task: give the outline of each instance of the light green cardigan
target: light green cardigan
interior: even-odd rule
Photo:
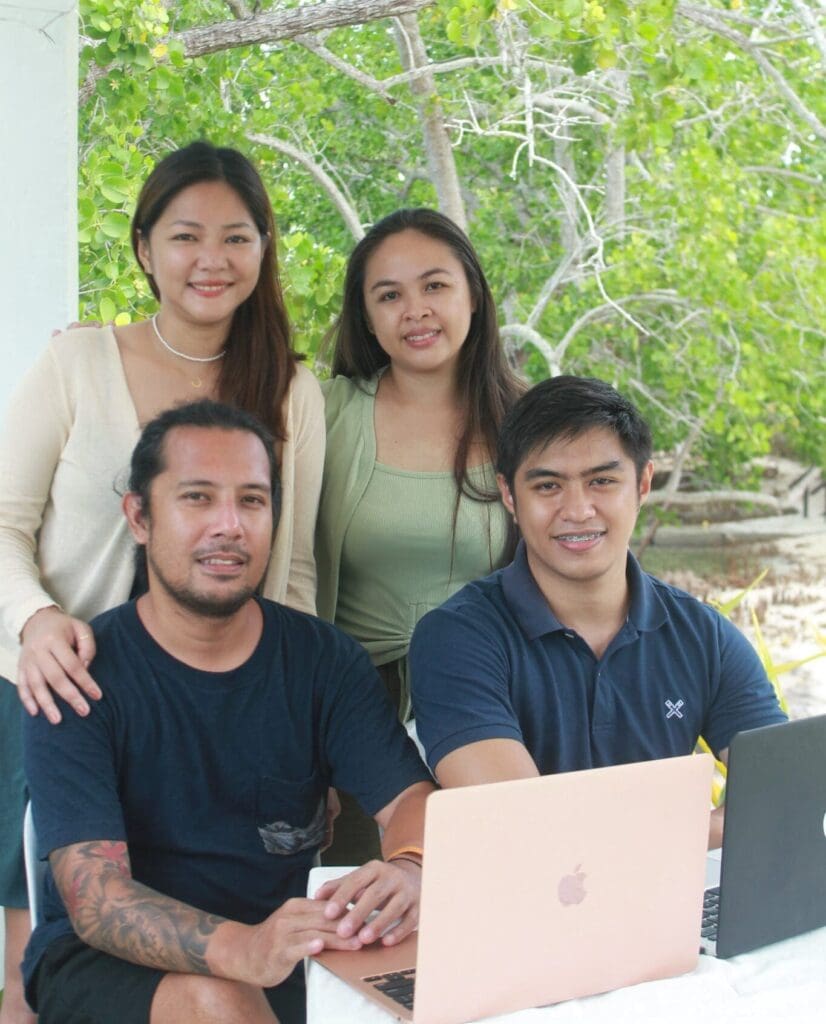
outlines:
[[[374,420],[375,397],[379,379],[378,375],[366,381],[356,381],[340,376],[321,383],[326,405],[327,443],[316,537],[317,609],[319,616],[329,621],[334,622],[338,594],[341,554],[345,535],[357,507],[368,485],[376,459]]]

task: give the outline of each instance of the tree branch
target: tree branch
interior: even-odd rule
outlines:
[[[411,90],[419,106],[430,178],[436,188],[440,210],[464,230],[467,222],[453,151],[445,126],[441,103],[438,96],[432,74],[428,73],[411,81]],[[430,63],[416,15],[411,13],[401,15],[396,21],[396,41],[403,68],[407,71],[418,69],[429,69]]]
[[[558,136],[554,141],[554,161],[564,172],[561,182],[555,182],[555,188],[561,200],[561,207],[559,213],[559,233],[560,245],[564,254],[564,261],[569,267],[574,265],[575,260],[583,249],[583,242],[578,229],[578,210],[577,201],[580,197],[578,186],[575,180],[576,171],[571,142]]]
[[[785,168],[781,168],[760,165],[762,166],[746,166],[742,167],[743,172],[762,174],[766,174],[798,180],[806,184],[814,186],[821,186],[823,183],[822,179]]]
[[[621,308],[621,303],[642,302],[652,302],[657,304],[680,305],[688,305],[688,300],[681,298],[675,291],[665,289],[642,293],[631,294],[617,299],[610,299],[603,304],[592,308],[580,316],[568,329],[556,348],[557,357],[561,360],[565,351],[575,336],[586,326],[590,323],[608,319],[617,313],[625,319],[634,322],[626,311]]]
[[[591,103],[582,100],[546,92],[534,95],[533,101],[535,106],[546,109],[559,109],[563,115],[569,112],[582,115],[590,119],[596,124],[605,125],[612,123],[610,117],[598,109]]]
[[[171,33],[169,37],[182,43],[185,56],[192,58],[227,49],[286,40],[305,34],[410,14],[431,5],[434,0],[326,0],[318,3],[287,9],[268,10],[245,19],[213,24]]]
[[[655,491],[651,491],[647,499],[647,505],[659,505],[664,504],[680,506],[695,506],[713,502],[752,503],[762,505],[781,512],[785,507],[784,502],[775,496],[759,492],[728,490],[714,490],[699,492],[678,492],[671,494],[666,494],[666,488]]]
[[[354,239],[358,241],[366,234],[357,213],[333,180],[311,156],[290,143],[275,137],[250,132],[247,136],[249,141],[263,145],[295,160],[305,168],[329,196],[333,204],[337,208]]]
[[[545,360],[548,370],[549,376],[554,376],[560,374],[561,370],[555,351],[548,341],[535,329],[525,324],[509,323],[501,327],[499,332],[502,339],[512,338],[524,343],[532,344],[540,353]]]
[[[444,61],[439,63],[429,63],[425,66],[400,73],[383,80],[383,85],[388,89],[400,84],[409,84],[416,79],[424,76],[447,73],[466,68],[483,68],[496,66],[502,63],[502,57],[464,57]]]
[[[182,43],[185,57],[192,58],[236,47],[289,40],[311,33],[393,17],[430,6],[435,0],[330,0],[287,10],[272,10],[252,15],[244,0],[226,0],[236,17],[235,21],[217,23],[170,34],[158,40],[159,45],[174,38]],[[90,99],[99,80],[107,75],[118,64],[114,62],[104,66],[92,65],[78,93],[78,102],[81,107]],[[381,95],[405,76],[394,76],[389,85],[377,83]],[[336,66],[344,73],[361,74],[341,60]],[[330,64],[339,59],[319,44],[329,57],[324,57]],[[360,83],[369,87],[369,75]]]
[[[684,467],[693,446],[701,434],[704,424],[717,408],[724,396],[727,381],[724,379],[719,382],[714,399],[702,418],[696,419],[689,429],[688,433],[678,447],[665,487],[656,492],[658,498],[655,504],[661,504],[664,509],[670,508],[678,494],[680,484],[682,480]],[[653,541],[661,521],[654,515],[635,552],[639,559],[646,549]],[[735,365],[740,365],[737,359]]]
[[[115,62],[104,66],[92,64],[83,83],[78,90],[78,105],[82,106],[90,99],[94,92],[98,81],[106,77],[115,66]]]
[[[243,0],[226,0],[227,5],[237,19],[243,20],[251,17],[252,13]]]
[[[762,12],[759,18],[753,17],[738,11],[712,7],[700,6],[686,2],[682,5],[693,11],[706,14],[713,18],[718,18],[724,21],[752,28],[754,31],[749,40],[756,45],[771,46],[778,42],[802,38],[801,34],[783,31],[783,34],[767,37],[764,32],[768,29],[780,29],[769,21],[777,13],[770,3]]]
[[[803,0],[791,0],[792,5],[796,10],[801,21],[806,27],[810,34],[820,54],[821,63],[826,71],[826,36],[817,18],[814,17],[811,10]]]
[[[819,138],[826,139],[826,128],[814,113],[804,103],[788,82],[762,51],[759,44],[755,43],[746,36],[726,25],[720,16],[721,12],[700,8],[680,1],[676,8],[677,13],[729,41],[751,56],[802,120],[806,123]]]
[[[366,75],[334,54],[322,44],[313,41],[314,46],[308,46],[305,40],[313,37],[295,36],[295,40],[310,49],[343,73],[349,75],[367,87],[393,102],[386,94],[398,85],[409,85],[415,80],[429,76],[450,73],[468,68],[479,69],[500,66],[505,62],[502,56],[480,56],[456,58],[440,62],[430,63],[381,79],[376,79]],[[546,62],[536,61],[527,61],[525,65],[546,69]]]
[[[320,58],[332,67],[370,91],[376,93],[387,102],[393,106],[397,100],[389,94],[389,85],[367,74],[345,61],[329,50],[326,46],[311,35],[300,35],[295,37],[295,41]]]
[[[566,279],[566,275],[583,250],[582,239],[577,249],[566,252],[564,257],[557,266],[554,272],[545,282],[526,322],[531,329],[535,328],[545,309],[558,288]]]

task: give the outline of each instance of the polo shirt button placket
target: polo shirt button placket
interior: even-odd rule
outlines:
[[[616,712],[615,703],[611,680],[611,674],[605,672],[604,663],[602,667],[597,667],[593,677],[592,727],[593,731],[604,735],[607,730],[610,734],[615,729]]]

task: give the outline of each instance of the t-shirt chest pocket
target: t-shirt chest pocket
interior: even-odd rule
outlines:
[[[256,804],[256,823],[259,834],[268,853],[284,856],[293,855],[318,848],[324,839],[326,830],[326,791],[318,776],[314,775],[303,781],[285,780],[269,776],[259,777]]]

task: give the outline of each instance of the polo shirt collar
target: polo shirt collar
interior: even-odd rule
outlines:
[[[643,571],[633,554],[629,551],[627,555],[626,575],[631,595],[631,604],[628,619],[639,631],[652,631],[663,625],[668,620],[668,614],[665,606],[657,591],[653,578]]]
[[[505,600],[524,633],[532,640],[555,631],[561,631],[565,628],[554,615],[533,576],[528,563],[525,542],[520,539],[513,562],[502,571],[502,584]]]
[[[513,561],[502,570],[501,580],[504,596],[509,608],[527,637],[532,640],[547,634],[564,631],[566,627],[554,615],[533,576],[528,563],[525,542],[520,540]],[[638,631],[649,631],[659,628],[667,619],[667,611],[655,588],[653,580],[641,568],[630,550],[627,555],[627,578],[631,594],[631,605],[628,618]]]

